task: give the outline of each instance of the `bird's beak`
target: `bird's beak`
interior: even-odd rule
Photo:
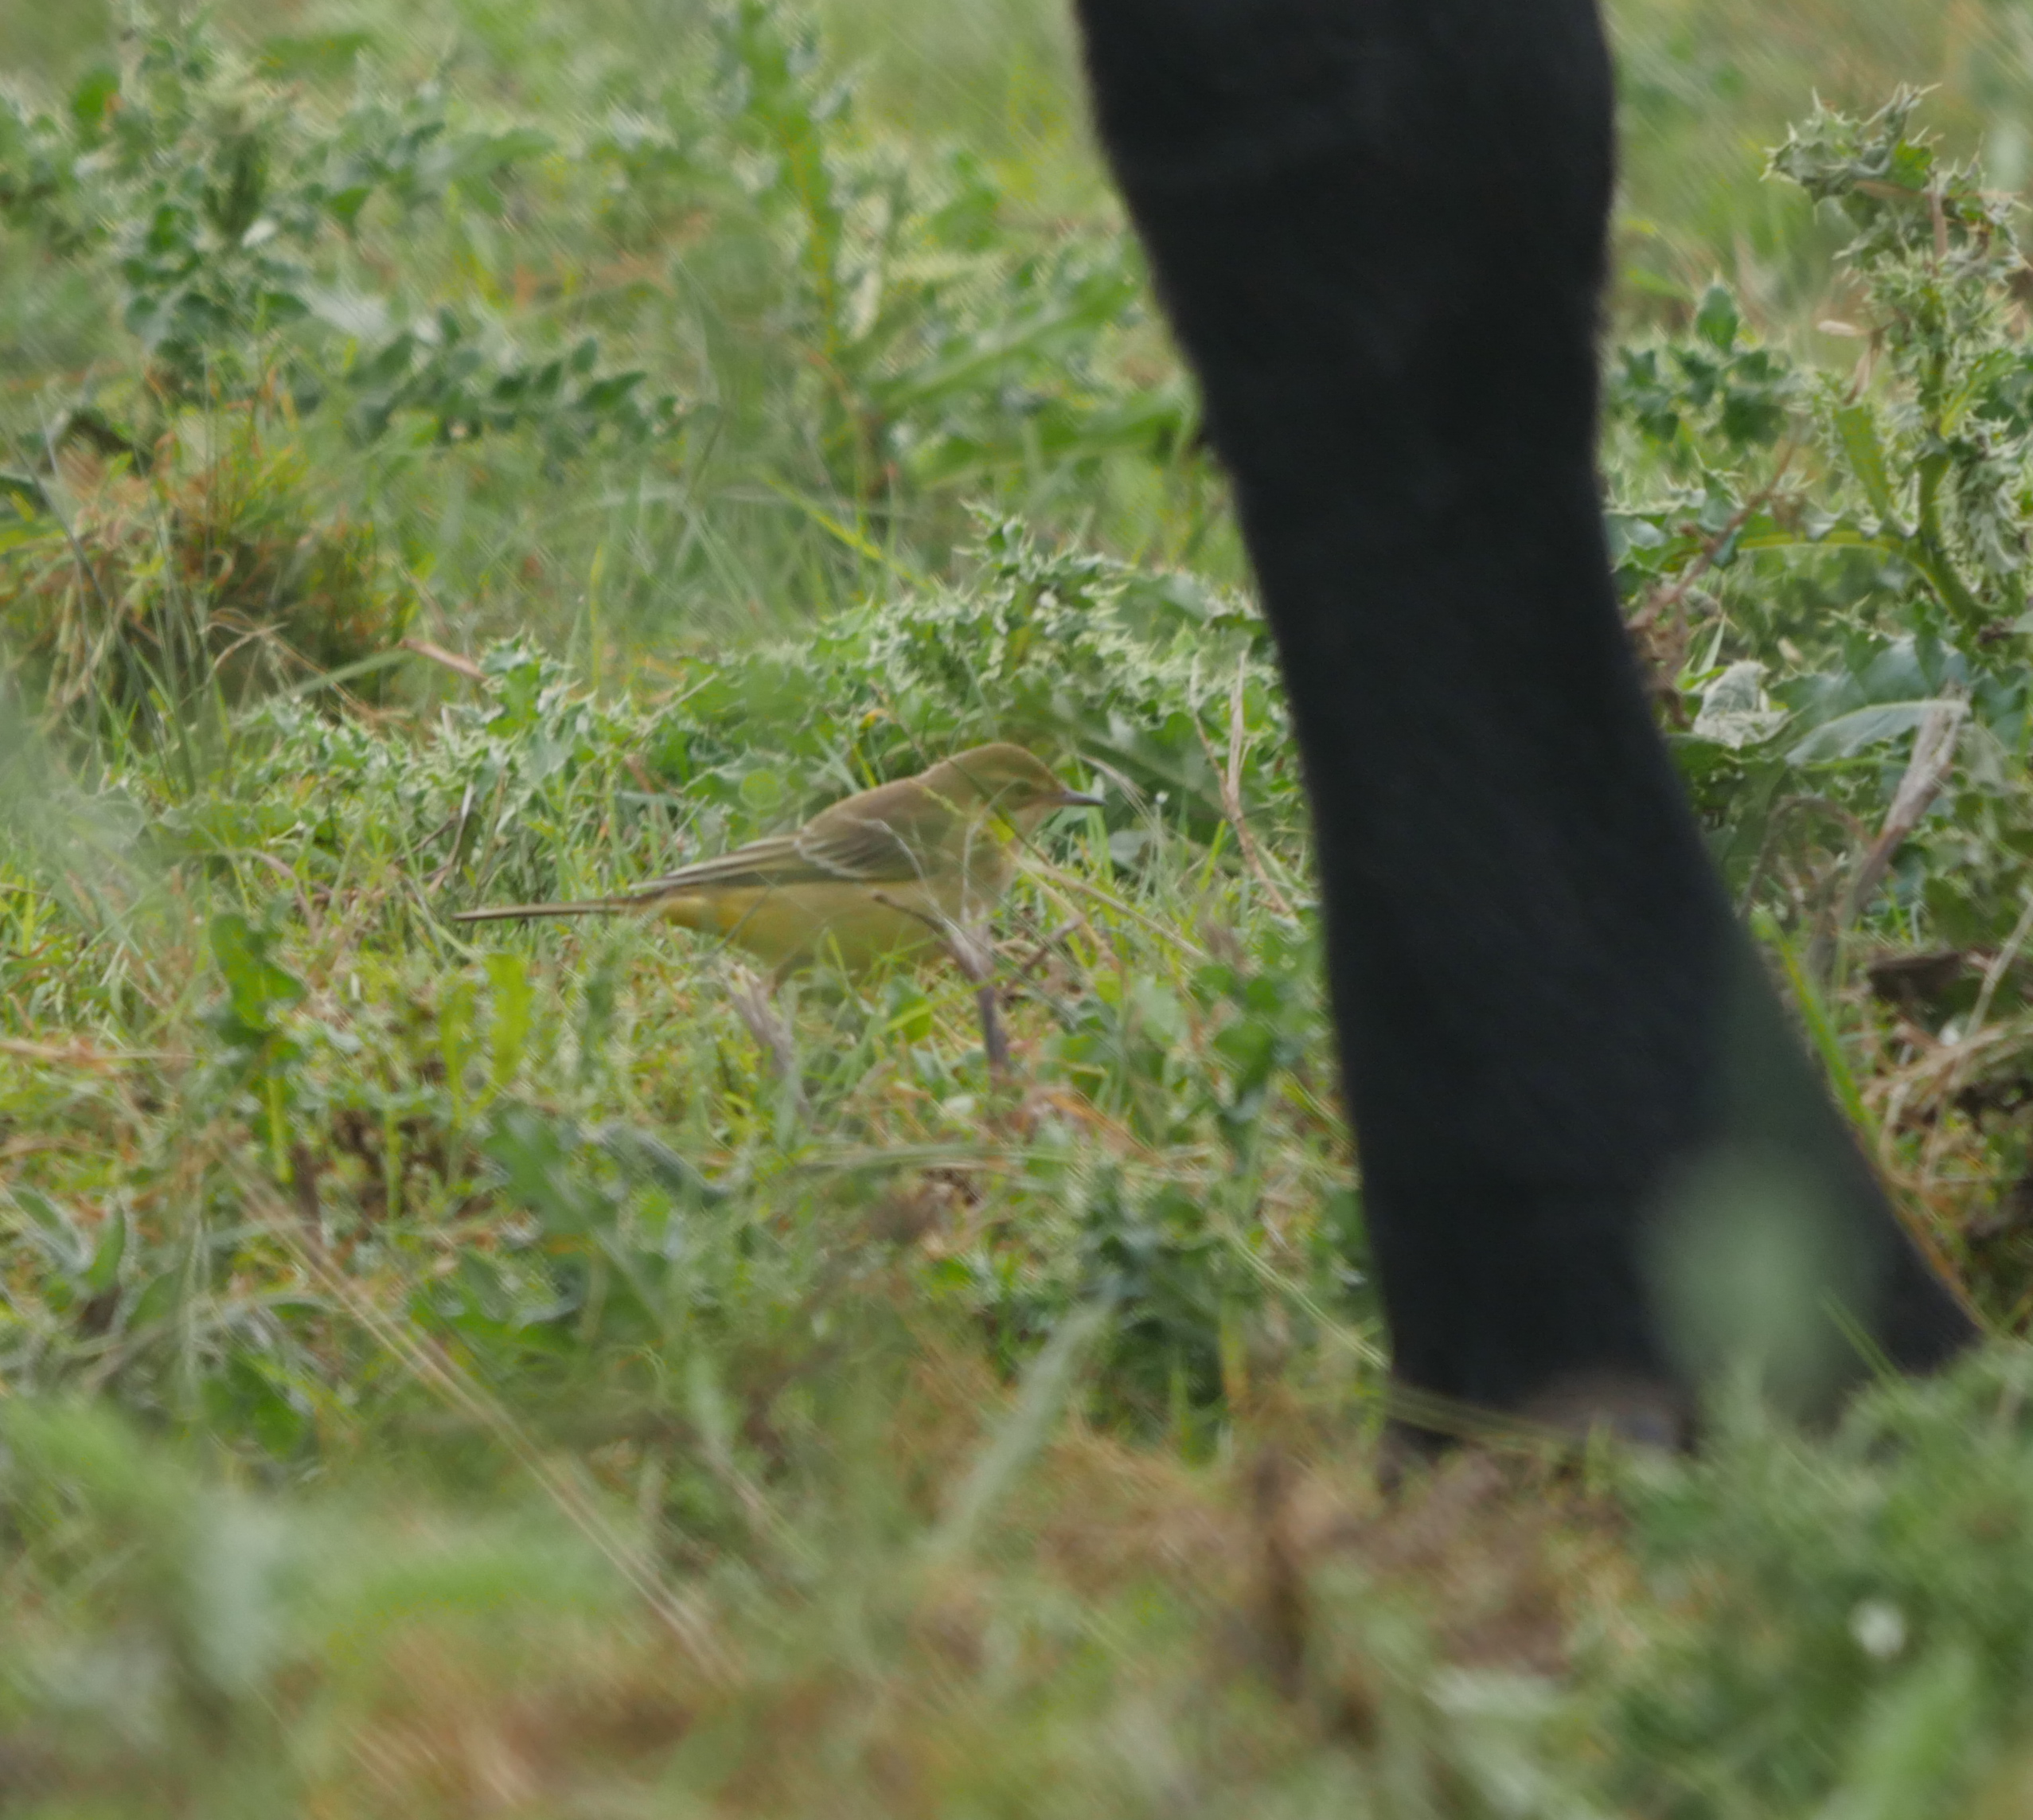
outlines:
[[[1097,795],[1063,789],[1053,800],[1054,807],[1098,808],[1105,807],[1104,799]]]

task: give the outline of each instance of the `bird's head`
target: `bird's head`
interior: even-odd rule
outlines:
[[[997,742],[971,748],[942,762],[925,776],[927,788],[959,807],[988,811],[1028,834],[1054,809],[1071,807],[1101,807],[1099,797],[1070,789],[1034,754],[1012,743]]]

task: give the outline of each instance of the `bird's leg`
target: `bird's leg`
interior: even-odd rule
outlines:
[[[995,987],[991,979],[977,984],[975,994],[978,1016],[982,1030],[986,1059],[992,1076],[1007,1079],[1013,1072],[1005,1035],[1000,1018]]]
[[[941,931],[942,945],[958,970],[974,986],[988,1065],[992,1075],[1005,1077],[1012,1072],[1011,1059],[1000,1016],[993,974],[994,951],[988,940],[985,927],[949,922]]]
[[[961,973],[974,986],[988,1066],[993,1077],[1006,1078],[1013,1072],[1007,1041],[1001,1021],[993,980],[994,951],[988,939],[985,924],[964,924],[949,918],[934,916],[879,892],[871,894],[876,901],[915,916],[934,931],[942,947]]]

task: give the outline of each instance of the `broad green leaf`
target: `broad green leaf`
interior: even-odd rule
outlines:
[[[1735,302],[1728,287],[1719,281],[1711,283],[1700,298],[1695,318],[1695,332],[1719,351],[1727,353],[1734,343],[1741,323]]]
[[[505,1092],[512,1082],[521,1060],[530,1027],[534,993],[525,959],[520,953],[505,949],[490,951],[485,958],[490,986],[492,1084],[496,1093]]]
[[[1897,502],[1874,415],[1868,406],[1859,404],[1836,411],[1834,420],[1837,432],[1853,473],[1874,510],[1884,520],[1897,520]]]
[[[1815,728],[1787,753],[1789,762],[1797,764],[1851,758],[1867,749],[1916,730],[1935,713],[1946,705],[1961,708],[1963,704],[1925,700],[1873,705],[1846,713]]]

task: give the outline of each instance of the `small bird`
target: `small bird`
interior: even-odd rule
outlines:
[[[795,832],[765,838],[685,867],[618,896],[570,902],[486,908],[457,913],[451,920],[465,922],[636,912],[658,915],[686,928],[722,937],[771,963],[778,976],[806,961],[831,957],[851,971],[938,943],[981,923],[1001,899],[1015,872],[1013,845],[1032,835],[1046,816],[1059,807],[1101,806],[1100,798],[1067,788],[1040,759],[1018,745],[999,742],[970,748],[911,777],[857,794],[828,807]]]

